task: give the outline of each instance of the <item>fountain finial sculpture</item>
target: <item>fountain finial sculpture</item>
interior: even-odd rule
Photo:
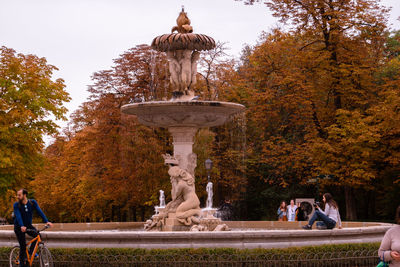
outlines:
[[[169,64],[170,78],[170,84],[174,87],[173,100],[178,100],[182,101],[192,100],[195,96],[192,89],[194,84],[196,83],[197,67],[197,63],[200,57],[199,51],[204,50],[209,50],[215,48],[215,43],[214,39],[203,34],[194,34],[190,19],[188,17],[183,7],[177,19],[177,26],[172,27],[172,33],[159,36],[154,39],[152,43],[152,48],[159,51],[166,52]],[[176,31],[179,33],[174,33]]]
[[[171,31],[172,33],[175,31],[177,31],[179,33],[189,33],[193,32],[193,29],[191,25],[190,27],[191,22],[187,15],[187,14],[184,10],[184,6],[182,6],[182,10],[179,15],[176,21],[177,22],[177,26],[174,26]]]

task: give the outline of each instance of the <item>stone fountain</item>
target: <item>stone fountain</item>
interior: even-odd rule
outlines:
[[[181,12],[177,27],[173,28],[179,32],[156,37],[153,43],[153,48],[168,53],[170,58],[171,80],[176,89],[172,101],[131,104],[121,108],[124,113],[136,115],[141,123],[153,127],[165,127],[169,129],[174,139],[174,155],[164,155],[165,162],[170,166],[169,172],[172,185],[172,201],[166,204],[164,192],[160,189],[160,204],[156,208],[156,213],[146,224],[146,229],[159,231],[155,232],[143,231],[143,222],[68,223],[59,223],[41,234],[47,246],[55,248],[137,248],[144,249],[199,248],[238,248],[242,249],[298,247],[302,246],[353,243],[369,243],[380,242],[385,234],[393,225],[385,223],[363,222],[342,222],[344,229],[316,231],[299,230],[308,222],[252,221],[224,221],[225,225],[218,219],[213,216],[215,209],[212,208],[212,197],[213,187],[211,181],[207,185],[208,198],[204,209],[200,210],[200,205],[194,189],[194,171],[196,167],[196,156],[192,151],[194,136],[198,128],[223,125],[231,115],[244,111],[243,105],[231,103],[193,100],[194,94],[191,89],[195,81],[193,77],[196,71],[196,60],[199,51],[213,48],[215,44],[213,39],[204,35],[193,34],[192,29],[185,13]],[[12,225],[0,225],[0,247],[11,247],[18,245]],[[189,64],[183,62],[182,54],[188,58],[189,51],[194,59],[190,66],[190,75],[188,75]],[[210,232],[212,230],[225,230],[227,225],[232,231]],[[178,232],[163,232],[172,230],[193,230]],[[186,71],[185,78],[182,77],[182,70]],[[190,81],[182,81],[188,77],[192,77]],[[35,225],[37,229],[43,225]],[[202,232],[193,231],[209,230]]]
[[[215,45],[214,39],[204,34],[195,34],[186,13],[183,8],[177,19],[177,26],[172,28],[172,33],[159,36],[154,39],[151,46],[155,50],[166,53],[169,64],[170,82],[174,89],[173,98],[169,101],[157,101],[129,104],[122,107],[122,112],[127,114],[136,115],[139,122],[147,126],[168,128],[173,138],[173,155],[163,154],[165,164],[169,166],[172,188],[171,192],[172,200],[164,207],[158,207],[156,213],[145,225],[145,230],[170,231],[190,230],[194,231],[215,230],[223,230],[227,227],[217,218],[213,217],[212,207],[207,207],[204,212],[200,207],[200,202],[195,192],[195,169],[197,165],[197,156],[193,151],[194,137],[199,128],[224,125],[233,115],[244,111],[245,107],[239,104],[226,102],[212,101],[197,101],[192,88],[196,82],[197,62],[200,56],[200,51],[213,49]],[[212,191],[212,183],[207,189]]]

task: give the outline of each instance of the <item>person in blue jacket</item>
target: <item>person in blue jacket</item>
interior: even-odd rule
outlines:
[[[54,225],[50,222],[49,222],[42,210],[40,208],[36,200],[27,198],[28,193],[26,189],[20,189],[17,193],[17,199],[18,201],[14,203],[13,207],[14,215],[14,231],[18,240],[20,247],[20,266],[26,266],[27,255],[26,254],[26,242],[25,235],[28,229],[35,231],[29,231],[28,234],[33,237],[37,236],[36,228],[32,225],[33,211],[35,210],[42,219],[44,223],[51,227]],[[32,254],[36,242],[32,242],[29,253]]]

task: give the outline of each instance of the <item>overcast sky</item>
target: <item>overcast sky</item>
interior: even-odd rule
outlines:
[[[216,40],[229,42],[230,54],[238,56],[244,43],[254,44],[263,30],[267,31],[277,25],[276,19],[272,17],[268,9],[262,4],[247,6],[240,2],[228,0],[100,0],[0,0],[0,46],[6,46],[14,49],[21,53],[31,53],[42,57],[46,57],[49,63],[59,68],[54,78],[63,78],[73,101],[66,104],[70,115],[88,96],[86,90],[91,81],[90,77],[93,72],[110,68],[112,60],[128,49],[139,44],[150,44],[154,37],[161,34],[168,33],[175,22],[182,5],[184,5],[196,33],[203,33],[211,36]],[[390,19],[393,28],[400,29],[400,23],[397,19],[400,15],[400,0],[382,0],[384,5],[393,7]],[[60,123],[63,127],[67,123]]]

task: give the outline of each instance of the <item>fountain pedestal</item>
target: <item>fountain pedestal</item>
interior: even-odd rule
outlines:
[[[168,218],[165,219],[165,223],[162,228],[162,231],[189,231],[191,227],[191,226],[184,225],[178,221],[177,216],[176,218],[176,213],[171,212],[169,213],[168,214]]]
[[[174,151],[173,155],[179,162],[179,167],[186,170],[194,176],[194,170],[197,164],[197,156],[193,152],[194,138],[198,128],[194,127],[170,127],[168,129],[171,134],[173,138],[173,147]]]

